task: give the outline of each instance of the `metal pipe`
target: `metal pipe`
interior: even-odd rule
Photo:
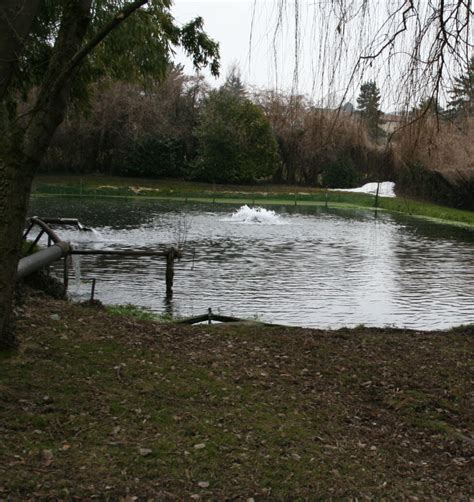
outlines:
[[[23,239],[27,239],[26,238],[33,227],[34,225],[34,223],[30,223],[30,224],[27,229],[23,235]]]
[[[19,262],[17,270],[17,277],[22,278],[52,263],[67,254],[70,250],[69,243],[62,241],[60,241],[51,246],[21,259]]]
[[[27,251],[27,254],[31,253],[41,238],[44,233],[44,232],[43,228],[40,233],[36,236],[35,240],[31,243]]]
[[[42,221],[48,225],[56,225],[69,226],[73,226],[77,227],[80,231],[91,231],[91,229],[82,225],[78,219],[72,218],[42,218]]]
[[[107,255],[130,256],[168,256],[168,251],[154,251],[118,250],[88,250],[75,249],[70,252],[70,254],[77,255]],[[178,253],[175,254],[178,256]]]
[[[39,218],[35,216],[30,218],[30,222],[35,224],[39,226],[44,232],[46,232],[49,237],[51,237],[51,240],[56,243],[62,242],[61,240],[53,230],[45,223]]]

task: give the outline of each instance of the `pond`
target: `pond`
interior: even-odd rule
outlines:
[[[92,278],[97,278],[96,298],[107,304],[138,304],[159,313],[172,311],[175,316],[201,315],[211,308],[217,313],[281,324],[323,328],[360,325],[408,327],[418,329],[439,329],[474,322],[474,233],[472,229],[443,225],[425,220],[379,212],[318,207],[275,207],[263,210],[227,205],[188,204],[136,199],[131,200],[60,198],[32,198],[29,214],[44,217],[76,217],[85,225],[93,227],[93,233],[59,229],[58,234],[77,248],[160,250],[166,244],[185,243],[185,256],[176,264],[173,301],[169,304],[165,303],[164,258],[150,257],[82,256],[70,285],[70,296],[80,300],[89,298]]]

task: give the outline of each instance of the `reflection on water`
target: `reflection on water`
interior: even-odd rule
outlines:
[[[474,322],[474,231],[380,212],[376,219],[371,211],[283,207],[254,215],[246,209],[237,214],[238,207],[220,205],[208,206],[136,200],[125,201],[37,198],[32,200],[30,213],[46,217],[78,217],[82,223],[95,228],[95,234],[60,229],[60,235],[78,248],[141,249],[160,249],[165,245],[186,240],[186,256],[175,268],[175,294],[171,305],[165,305],[164,260],[151,257],[138,258],[103,256],[81,256],[81,283],[75,294],[79,298],[86,298],[90,290],[90,279],[97,277],[96,297],[106,303],[136,303],[161,313],[172,310],[175,315],[185,316],[205,313],[208,307],[225,314],[251,318],[255,316],[269,322],[317,327],[337,327],[363,324],[373,326],[391,325],[423,329],[444,328],[458,324]]]

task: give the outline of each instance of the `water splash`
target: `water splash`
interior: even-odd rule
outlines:
[[[71,259],[72,265],[74,272],[74,292],[77,293],[79,292],[81,283],[81,259],[79,255],[71,255]]]
[[[95,229],[91,228],[90,231],[82,231],[75,229],[71,229],[66,228],[58,230],[58,234],[62,240],[68,241],[74,244],[78,244],[94,242],[102,242],[104,239],[104,237],[101,232],[100,232]]]
[[[284,222],[281,217],[275,211],[266,209],[261,207],[251,207],[244,205],[232,214],[231,218],[225,221],[230,221],[239,223],[252,224],[271,224],[275,225],[284,224]]]

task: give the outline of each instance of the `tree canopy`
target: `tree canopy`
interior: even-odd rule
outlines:
[[[219,182],[248,182],[271,176],[275,171],[279,163],[278,146],[269,122],[260,108],[229,86],[224,85],[221,89],[211,92],[204,105],[200,123],[197,132],[199,144],[199,159],[196,174],[197,178]]]
[[[82,41],[82,50],[91,45],[88,57],[83,60],[81,71],[75,75],[75,91],[84,90],[84,86],[91,82],[106,78],[113,80],[130,80],[144,82],[158,80],[163,77],[176,48],[181,46],[193,62],[196,70],[209,65],[213,76],[219,73],[219,44],[207,36],[203,29],[203,19],[199,17],[183,26],[176,24],[171,12],[172,0],[156,0],[140,2],[145,5],[109,31],[97,45],[93,47],[98,37],[103,36],[109,24],[123,14],[117,14],[134,3],[121,0],[95,0],[91,5],[88,15],[87,28]],[[40,4],[37,15],[24,42],[23,53],[9,87],[10,92],[22,91],[24,95],[35,86],[39,86],[45,77],[59,41],[60,28],[71,9],[71,2],[65,1],[43,0]]]

